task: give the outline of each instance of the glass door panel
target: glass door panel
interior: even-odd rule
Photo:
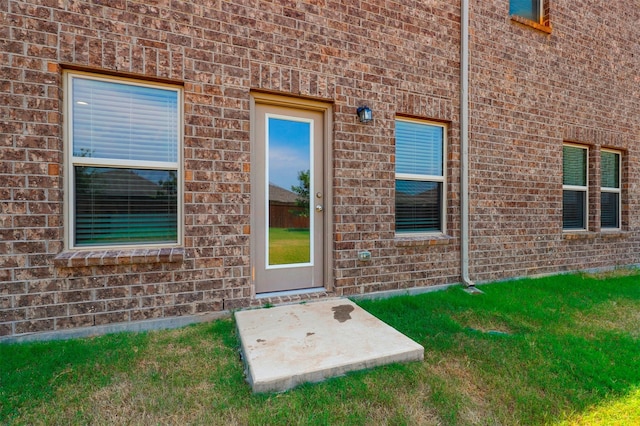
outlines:
[[[283,265],[290,267],[294,265],[307,266],[312,262],[312,237],[311,232],[313,217],[310,207],[309,193],[313,193],[311,176],[312,166],[313,122],[309,120],[280,116],[267,115],[267,146],[268,158],[266,174],[268,185],[268,203],[265,227],[267,234],[268,267],[279,267]]]

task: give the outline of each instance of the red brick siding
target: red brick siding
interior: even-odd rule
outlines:
[[[608,2],[606,6],[580,4],[566,0],[549,2],[551,35],[506,19],[507,2],[496,1],[472,2],[471,75],[470,89],[471,113],[471,270],[475,280],[487,280],[579,269],[605,267],[638,263],[637,219],[630,214],[639,200],[636,190],[638,161],[639,99],[636,77],[640,48],[636,23],[640,13],[637,8],[624,1]],[[565,141],[589,146],[589,232],[585,235],[562,235],[562,145]],[[624,194],[623,232],[612,235],[600,232],[599,157],[603,146],[623,150]]]
[[[426,4],[412,1],[390,5],[383,1],[357,5],[331,1],[291,3],[283,2],[140,2],[123,0],[107,2],[0,2],[3,21],[2,44],[3,73],[2,168],[2,226],[3,246],[0,285],[3,312],[0,329],[1,335],[180,315],[247,306],[251,299],[249,244],[250,190],[249,90],[259,89],[335,101],[333,137],[335,248],[333,292],[339,295],[457,281],[457,248],[455,242],[442,246],[397,247],[393,231],[393,122],[396,112],[450,121],[457,117],[458,33],[459,9],[442,1]],[[171,261],[157,253],[63,253],[63,185],[62,98],[60,64],[183,82],[185,97],[185,253]],[[355,121],[355,108],[365,101],[375,110],[376,126],[363,126]],[[359,249],[372,250],[375,261],[363,266],[354,260]],[[456,167],[456,125],[450,129],[450,167]],[[449,207],[450,230],[456,231],[455,205]],[[411,258],[397,258],[407,251]]]
[[[333,281],[327,294],[344,295],[460,282],[459,229],[459,139],[460,4],[443,0],[346,2],[334,0],[276,1],[30,1],[0,0],[0,182],[0,335],[186,315],[261,304],[252,298],[250,246],[251,185],[250,140],[250,90],[263,90],[333,102],[333,228],[331,233]],[[508,19],[508,1],[475,1],[471,2],[470,161],[471,276],[478,281],[638,262],[637,181],[638,90],[635,76],[640,55],[636,25],[639,13],[630,2],[615,0],[602,10],[565,0],[549,2],[551,35]],[[62,102],[62,65],[176,81],[184,86],[184,248],[166,251],[64,254]],[[397,114],[447,122],[447,238],[403,242],[394,236],[394,120]],[[587,144],[591,150],[590,172],[593,185],[598,179],[599,151],[603,146],[624,151],[624,233],[605,235],[599,231],[597,187],[591,189],[590,233],[581,238],[562,234],[562,142]],[[356,120],[355,109],[365,102],[374,110],[374,122],[364,126]],[[372,262],[357,262],[360,249],[372,251]]]

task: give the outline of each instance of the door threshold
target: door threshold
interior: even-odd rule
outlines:
[[[293,290],[279,291],[263,293],[256,294],[255,299],[261,299],[275,297],[302,295],[326,292],[326,289],[323,287],[317,287],[313,288],[301,289]]]

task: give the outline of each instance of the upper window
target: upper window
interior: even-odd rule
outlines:
[[[587,226],[587,215],[588,181],[587,168],[588,148],[575,145],[563,145],[563,229],[568,230],[586,230]]]
[[[510,15],[514,15],[522,17],[528,19],[537,23],[542,23],[542,18],[544,15],[543,4],[543,0],[510,0]]]
[[[620,164],[621,156],[620,152],[607,150],[601,150],[601,228],[619,229],[621,221],[621,205]]]
[[[404,234],[438,232],[445,232],[444,206],[445,182],[445,169],[444,164],[446,140],[446,129],[444,125],[413,120],[399,119],[396,122],[396,160],[395,229],[398,234]]]
[[[155,244],[177,244],[180,240],[179,218],[181,211],[180,199],[181,187],[180,167],[181,127],[181,91],[178,87],[120,79],[114,79],[83,73],[67,72],[66,77],[67,150],[68,172],[67,224],[69,247],[76,247]]]

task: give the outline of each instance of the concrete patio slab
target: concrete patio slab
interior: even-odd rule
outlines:
[[[316,382],[352,371],[393,363],[424,360],[424,348],[420,345],[346,299],[335,299],[326,301],[236,312],[235,317],[241,341],[243,357],[247,368],[247,378],[254,392],[274,392],[283,391],[305,382]]]

